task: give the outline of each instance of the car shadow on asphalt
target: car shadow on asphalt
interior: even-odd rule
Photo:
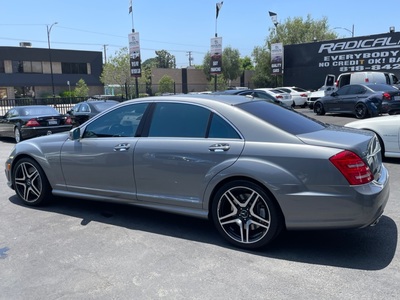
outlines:
[[[376,226],[361,229],[341,230],[301,231],[285,231],[268,247],[254,251],[245,250],[234,247],[220,237],[210,221],[167,213],[129,205],[109,203],[77,199],[57,198],[47,206],[37,208],[25,206],[16,195],[8,198],[13,204],[33,209],[70,216],[78,219],[81,226],[90,226],[91,222],[97,222],[139,231],[153,233],[171,237],[205,243],[229,249],[263,257],[297,262],[363,270],[380,270],[386,268],[392,261],[396,251],[398,232],[396,224],[391,218],[384,215]]]

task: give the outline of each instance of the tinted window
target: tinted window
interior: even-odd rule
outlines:
[[[206,136],[206,132],[211,112],[205,108],[189,104],[169,103],[157,103],[149,130],[149,137],[188,137],[203,138]]]
[[[337,93],[339,95],[345,95],[349,94],[350,90],[350,86],[348,85],[347,85],[343,87],[338,90]]]
[[[364,94],[366,90],[363,86],[359,85],[351,85],[349,90],[349,94]]]
[[[238,107],[252,114],[270,124],[287,132],[295,135],[322,130],[326,127],[326,125],[313,119],[307,117],[301,114],[289,109],[284,108],[280,106],[269,103],[265,101],[254,101],[240,104],[239,103]]]
[[[208,137],[211,138],[225,138],[240,139],[240,136],[232,126],[219,116],[215,114],[213,114],[209,132]]]
[[[139,103],[121,107],[111,111],[97,119],[92,122],[87,126],[83,135],[84,138],[101,137],[131,137],[135,136],[138,127],[142,117],[146,109],[148,104],[144,103]]]
[[[367,87],[368,87],[374,91],[398,91],[398,89],[396,89],[396,88],[389,85],[383,84],[374,84],[372,85],[367,85]]]

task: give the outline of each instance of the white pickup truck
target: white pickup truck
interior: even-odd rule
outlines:
[[[308,107],[312,109],[315,101],[320,98],[330,94],[337,90],[339,88],[345,85],[352,84],[375,83],[384,83],[392,85],[399,86],[399,81],[395,74],[386,72],[357,72],[343,73],[338,76],[337,81],[335,75],[329,74],[326,76],[324,85],[316,91],[312,92],[308,95],[307,103]]]

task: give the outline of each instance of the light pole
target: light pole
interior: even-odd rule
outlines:
[[[56,22],[49,27],[49,25],[46,25],[47,29],[47,35],[48,43],[49,55],[50,67],[51,75],[52,93],[54,99],[55,97],[54,80],[53,72],[52,61],[51,49],[50,42],[50,36],[51,30],[54,25],[59,24]]]
[[[352,28],[351,30],[343,27],[336,27],[332,29],[342,29],[347,31],[352,34],[351,35],[353,38],[354,36],[354,25],[353,23]]]

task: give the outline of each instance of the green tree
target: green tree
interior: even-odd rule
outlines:
[[[159,93],[173,93],[174,91],[174,83],[173,79],[169,76],[168,75],[164,75],[159,81],[158,83],[159,85]]]
[[[135,87],[135,78],[131,76],[130,71],[130,59],[127,46],[119,50],[115,55],[110,57],[107,63],[103,67],[103,71],[100,78],[101,82],[105,85],[119,85],[121,90],[126,92],[124,92],[126,98],[132,98],[132,95],[134,95]]]
[[[222,77],[218,76],[217,82],[221,83],[224,82],[223,86],[224,85],[229,85],[230,81],[237,79],[242,73],[243,69],[239,51],[230,47],[226,47],[222,53]],[[214,76],[210,73],[211,57],[210,52],[207,52],[203,59],[203,71],[209,81],[214,80]]]
[[[231,81],[237,79],[242,73],[241,67],[240,54],[239,50],[235,49],[232,48],[228,46],[228,47],[224,48],[222,54],[222,73],[225,79],[229,81],[229,86]]]
[[[157,64],[155,65],[159,68],[176,68],[176,60],[175,56],[169,53],[168,51],[164,50],[158,50],[160,51],[155,51]]]
[[[89,93],[89,88],[83,79],[80,79],[76,84],[76,86],[74,90],[74,95],[77,97],[88,97]]]
[[[271,44],[276,43],[283,43],[284,47],[286,45],[306,43],[317,41],[336,39],[338,36],[333,30],[329,29],[328,21],[326,17],[324,17],[320,20],[314,20],[309,14],[305,20],[302,17],[288,18],[283,23],[279,23],[276,27],[271,27],[269,30],[269,35],[266,39],[264,47],[256,46],[253,51],[252,55],[255,65],[255,73],[252,79],[255,87],[265,87],[278,86],[282,84],[282,76],[272,75],[271,66],[271,56],[270,52]]]
[[[254,66],[251,58],[252,57],[246,56],[242,58],[240,58],[240,65],[242,70],[254,70]]]

